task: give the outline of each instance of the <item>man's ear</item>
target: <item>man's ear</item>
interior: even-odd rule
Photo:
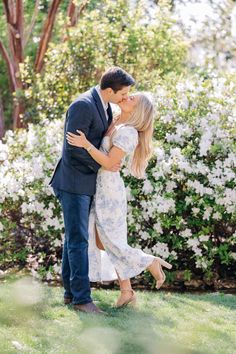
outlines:
[[[114,90],[113,92],[112,88],[108,88],[106,89],[108,94],[110,95],[114,94]]]

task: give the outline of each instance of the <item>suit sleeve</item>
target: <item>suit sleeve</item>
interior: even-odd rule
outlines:
[[[70,132],[77,134],[76,130],[81,130],[87,137],[92,121],[92,116],[89,105],[85,102],[81,101],[75,103],[69,107],[67,114],[67,121],[65,129],[65,133]],[[84,165],[94,172],[97,172],[101,166],[94,160],[92,158],[86,150],[82,148],[76,147],[69,145],[66,140],[66,150],[69,150],[71,157]]]

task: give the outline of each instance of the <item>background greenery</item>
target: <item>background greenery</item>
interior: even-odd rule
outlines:
[[[212,60],[200,67],[194,66],[189,58],[190,43],[183,30],[177,26],[167,1],[163,1],[153,8],[151,17],[140,0],[131,8],[128,1],[121,0],[115,1],[90,2],[76,26],[65,30],[65,19],[66,3],[62,6],[58,15],[53,38],[46,56],[45,68],[41,74],[34,74],[33,65],[40,26],[48,7],[48,2],[42,2],[33,35],[34,40],[27,46],[25,62],[20,66],[25,89],[18,93],[26,106],[24,120],[30,124],[27,129],[7,132],[0,146],[0,175],[2,183],[0,189],[0,269],[5,270],[15,266],[29,268],[35,276],[51,280],[59,276],[63,227],[61,209],[47,184],[61,150],[64,114],[71,101],[81,92],[96,84],[103,71],[110,65],[119,65],[131,73],[137,80],[136,90],[150,90],[156,106],[155,141],[155,151],[144,180],[140,181],[129,177],[127,169],[123,169],[129,202],[128,224],[130,244],[167,259],[174,265],[173,272],[168,273],[168,281],[175,284],[217,288],[224,285],[224,280],[228,278],[232,284],[235,270],[235,141],[235,74],[218,69]],[[6,124],[10,127],[11,107],[7,82],[6,69],[3,63],[0,70],[0,84],[6,116],[8,120]],[[30,18],[33,8],[26,0],[26,18]],[[4,30],[3,15],[0,19],[0,27]]]

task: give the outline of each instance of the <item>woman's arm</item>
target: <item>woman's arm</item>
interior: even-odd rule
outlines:
[[[83,132],[82,132],[78,130],[77,131],[79,135],[76,135],[72,133],[68,132],[66,136],[67,140],[67,142],[71,145],[85,148],[92,158],[103,167],[106,169],[110,169],[113,166],[121,161],[121,160],[126,154],[124,151],[119,148],[115,146],[112,147],[107,156],[106,154],[105,154],[99,150],[89,142]]]

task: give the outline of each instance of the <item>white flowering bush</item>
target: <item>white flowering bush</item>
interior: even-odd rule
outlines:
[[[234,140],[235,130],[236,102],[235,94],[236,84],[229,78],[207,73],[203,75],[197,74],[175,82],[174,78],[167,84],[158,86],[154,95],[157,113],[155,126],[154,153],[144,180],[138,180],[131,177],[126,166],[123,173],[127,187],[128,207],[129,244],[166,259],[174,265],[174,271],[168,274],[169,280],[173,281],[177,270],[183,271],[186,279],[196,276],[209,279],[219,275],[221,278],[230,277],[235,269],[236,222],[235,217],[236,194],[235,187],[235,170],[236,160]],[[48,183],[57,159],[61,152],[64,119],[47,122],[44,126],[30,125],[27,131],[23,130],[16,133],[8,132],[0,147],[0,269],[6,269],[16,264],[30,268],[35,275],[50,279],[60,273],[61,251],[63,236],[63,223],[60,205],[53,195]]]
[[[63,224],[61,212],[57,200],[53,197],[51,188],[48,184],[50,180],[50,176],[55,164],[55,160],[60,154],[63,135],[63,120],[58,120],[44,126],[29,125],[28,130],[21,130],[15,133],[9,130],[6,134],[4,143],[0,142],[0,178],[1,182],[0,189],[0,268],[7,268],[17,265],[27,266],[32,270],[33,274],[45,277],[50,280],[53,274],[59,273],[60,268],[61,249],[63,233]]]
[[[189,54],[188,63],[191,67],[200,66],[205,66],[221,68],[220,70],[235,71],[236,59],[236,9],[235,2],[231,0],[200,0],[196,1],[182,0],[175,0],[175,8],[174,10],[177,22],[181,27],[186,38],[189,44]]]
[[[128,218],[134,244],[138,244],[147,252],[157,254],[175,264],[177,269],[184,270],[186,279],[190,278],[192,273],[210,279],[217,275],[223,277],[232,275],[235,271],[236,211],[235,169],[236,165],[235,143],[236,101],[235,97],[236,85],[230,78],[205,73],[191,76],[177,82],[171,81],[168,88],[161,86],[157,87],[155,94],[158,118],[156,122],[155,133],[155,155],[149,167],[146,178],[141,184],[129,178],[129,213]]]

